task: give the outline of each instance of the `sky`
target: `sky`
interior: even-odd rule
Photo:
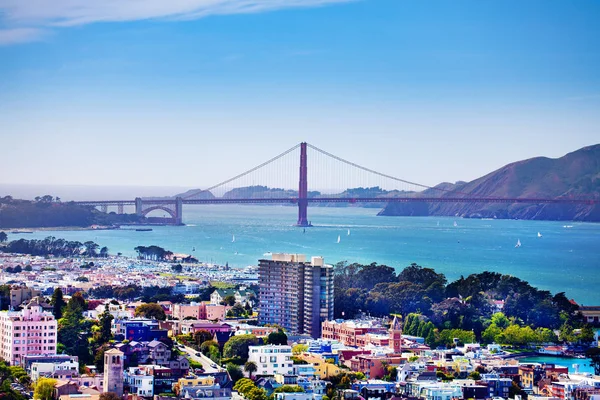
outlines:
[[[0,184],[19,184],[208,187],[261,163],[303,141],[374,170],[427,185],[476,178],[513,161],[538,156],[558,157],[600,140],[600,2],[593,0],[427,0],[51,0],[0,0],[0,151],[3,168]]]

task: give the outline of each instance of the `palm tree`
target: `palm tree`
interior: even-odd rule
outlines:
[[[245,363],[244,367],[244,371],[247,372],[248,372],[250,380],[251,378],[252,380],[252,374],[257,371],[257,365],[256,363],[252,361],[249,361]]]

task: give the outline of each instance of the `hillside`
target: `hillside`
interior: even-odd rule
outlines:
[[[61,202],[48,195],[33,201],[14,199],[10,196],[0,197],[0,228],[29,228],[52,227],[88,227],[94,225],[110,226],[120,224],[143,223],[146,218],[131,214],[104,213],[90,206],[83,206],[70,202]]]
[[[470,182],[459,182],[455,184],[444,183],[435,187],[449,191],[445,192],[429,189],[423,192],[420,196],[463,197],[467,196],[519,198],[591,198],[600,199],[600,145],[593,145],[578,150],[556,159],[538,157],[509,164],[497,170]],[[545,220],[571,220],[600,222],[600,206],[592,205],[482,204],[469,204],[451,203],[429,204],[416,203],[410,204],[400,204],[390,203],[378,215],[406,216],[411,215],[459,216],[464,217],[536,219]]]

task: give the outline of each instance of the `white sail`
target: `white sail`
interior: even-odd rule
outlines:
[[[454,221],[454,227],[457,227],[458,225],[456,221]]]
[[[543,237],[542,236],[542,235],[539,231],[537,234],[538,239],[539,238]]]
[[[516,243],[515,248],[517,248],[521,247],[521,244],[520,239],[518,239],[517,244]]]
[[[349,237],[351,233],[350,234],[350,229],[348,229],[347,234]]]
[[[232,235],[232,243],[235,242],[235,235]]]
[[[341,238],[338,234],[337,243],[340,243],[341,242]]]

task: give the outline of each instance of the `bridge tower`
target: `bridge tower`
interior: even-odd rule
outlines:
[[[136,215],[141,216],[143,216],[143,203],[141,198],[140,197],[136,197],[135,200],[135,211]]]
[[[300,160],[299,180],[298,203],[298,219],[297,226],[302,227],[307,227],[312,226],[307,219],[308,196],[307,167],[307,143],[302,141],[301,145]]]
[[[182,218],[183,212],[182,207],[183,209],[183,201],[182,197],[177,197],[175,201],[175,224],[178,225],[183,225]]]

